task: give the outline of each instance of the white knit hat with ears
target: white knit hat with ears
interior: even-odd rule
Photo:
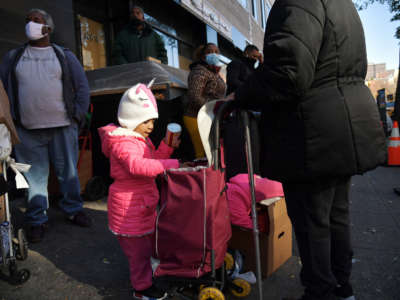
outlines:
[[[154,96],[149,87],[143,84],[137,84],[125,92],[121,99],[118,110],[118,119],[120,126],[129,129],[135,129],[138,125],[151,119],[158,119],[158,113],[157,104]]]

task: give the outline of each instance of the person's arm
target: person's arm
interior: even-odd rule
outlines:
[[[121,35],[118,35],[113,45],[112,54],[112,61],[114,65],[127,64],[128,62],[124,55],[123,54],[123,44]]]
[[[164,64],[168,64],[168,62],[167,51],[166,51],[164,43],[161,37],[156,33],[155,34],[156,45],[157,55],[157,59],[158,59]]]
[[[227,69],[227,85],[229,90],[233,92],[234,91],[243,84],[244,81],[241,80],[240,77],[242,63],[239,61],[235,60],[228,64]]]
[[[319,52],[323,38],[323,32],[325,20],[325,10],[320,0],[283,0],[277,2],[273,7],[268,20],[267,29],[264,40],[264,62],[263,67],[255,72],[235,93],[235,100],[242,106],[247,108],[260,109],[266,101],[271,102],[298,100],[310,87],[314,79],[314,74]]]
[[[144,148],[137,144],[140,142],[132,141],[126,141],[120,143],[114,144],[112,150],[112,154],[128,172],[134,175],[140,175],[150,177],[155,177],[159,174],[161,174],[164,170],[172,168],[179,168],[179,161],[176,159],[152,159],[143,157],[144,153]]]
[[[207,102],[207,100],[203,95],[204,90],[206,87],[208,81],[208,77],[206,73],[200,70],[193,70],[189,75],[188,80],[188,84],[187,97],[190,104],[189,105],[197,111]]]
[[[155,158],[160,159],[168,159],[172,154],[175,149],[172,147],[171,147],[165,143],[164,139],[162,139],[157,149],[154,154]]]
[[[12,62],[12,57],[11,51],[5,54],[0,65],[0,79],[2,82],[5,89],[8,83],[8,76]],[[14,51],[16,50],[11,50]]]
[[[73,118],[80,124],[84,119],[88,110],[90,99],[90,91],[88,81],[86,75],[82,66],[78,60],[72,52],[66,49],[65,53],[68,65],[71,75],[72,82],[75,90],[75,100],[74,104],[75,106],[75,110]]]

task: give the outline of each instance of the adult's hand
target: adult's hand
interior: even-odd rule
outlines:
[[[224,98],[223,97],[222,101],[230,101],[235,99],[235,94],[234,92],[228,95]]]
[[[257,58],[258,60],[260,65],[263,64],[263,56],[261,52],[260,51]]]

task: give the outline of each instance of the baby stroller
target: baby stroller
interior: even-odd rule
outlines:
[[[225,114],[231,107],[230,102],[221,106],[210,130],[211,147],[205,147],[209,157],[208,161],[197,161],[191,168],[172,169],[165,171],[161,179],[161,206],[156,225],[156,253],[160,263],[154,273],[157,284],[166,289],[169,297],[177,296],[183,299],[197,299],[201,300],[212,299],[225,300],[224,292],[230,290],[235,296],[245,297],[251,292],[251,285],[246,281],[239,278],[234,279],[228,276],[228,270],[232,268],[234,263],[231,255],[227,253],[228,242],[231,236],[231,227],[226,196],[226,181],[224,168],[223,150],[220,143],[220,123]],[[259,289],[259,299],[262,299],[260,262],[258,264],[257,277]],[[253,188],[253,225],[257,229],[257,217],[255,207],[255,197]],[[252,163],[249,163],[250,182],[254,188]],[[243,112],[244,124],[248,130],[248,115]],[[256,240],[256,249],[259,249],[257,230],[255,230]],[[250,138],[249,129],[245,137]],[[247,161],[252,162],[251,156]],[[247,143],[247,147],[252,147]]]
[[[7,181],[7,167],[10,167],[16,174],[16,182],[17,188],[24,188],[28,187],[25,180],[19,171],[26,171],[29,169],[29,165],[18,164],[9,156],[11,153],[11,141],[10,134],[7,128],[4,124],[0,124],[0,180],[1,184],[0,197],[0,279],[4,280],[13,285],[19,285],[24,283],[29,279],[30,275],[29,270],[25,269],[18,270],[16,260],[23,260],[27,259],[28,253],[27,242],[22,228],[17,231],[17,235],[15,238],[13,227],[11,222],[11,218],[8,193],[11,189],[10,185]],[[8,268],[8,274],[4,273],[3,270]]]

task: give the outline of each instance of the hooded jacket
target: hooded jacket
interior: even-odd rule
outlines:
[[[109,189],[108,202],[108,217],[109,227],[112,232],[119,235],[136,236],[140,236],[152,233],[154,230],[156,214],[156,208],[159,198],[159,194],[154,178],[165,170],[171,168],[179,168],[179,162],[175,159],[168,159],[173,152],[173,148],[169,147],[162,141],[158,149],[156,150],[150,139],[146,139],[134,131],[119,127],[113,124],[110,124],[98,129],[102,144],[102,150],[105,155],[110,161],[110,175],[114,180]]]
[[[359,16],[351,0],[276,0],[269,15],[264,41],[264,68],[254,73],[235,93],[235,100],[243,107],[262,110],[261,131],[262,140],[261,167],[263,176],[283,182],[310,182],[320,179],[361,174],[378,166],[386,161],[386,146],[384,134],[376,104],[370,91],[364,82],[367,70],[367,60],[364,33]]]
[[[168,60],[167,54],[163,40],[152,28],[149,24],[145,23],[142,33],[139,33],[133,24],[129,24],[118,34],[114,44],[112,54],[113,62],[115,65],[131,63],[142,61],[145,61],[148,56],[153,57],[160,60],[162,63],[167,64]]]
[[[224,97],[226,89],[226,85],[224,81],[218,73],[213,72],[207,68],[207,63],[201,61],[193,63],[189,66],[191,70],[188,77],[188,88],[185,101],[184,115],[192,117],[196,117],[201,107],[206,103],[211,100],[219,99]]]
[[[68,116],[72,122],[74,119],[78,124],[82,125],[89,107],[90,95],[89,85],[83,67],[73,53],[68,49],[55,44],[51,44],[60,63],[62,70],[63,98]],[[8,52],[4,57],[0,67],[0,78],[9,97],[11,113],[14,120],[18,125],[22,126],[19,112],[18,89],[18,82],[16,74],[16,67],[28,44],[24,45]]]

